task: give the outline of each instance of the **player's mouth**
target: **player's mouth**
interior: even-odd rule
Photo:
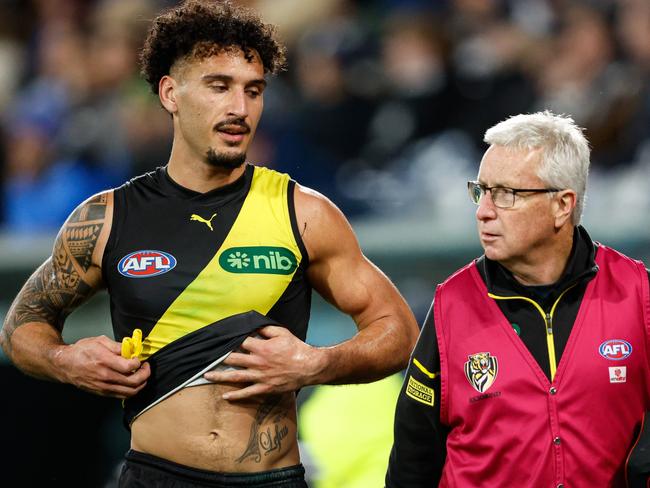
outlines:
[[[250,127],[242,119],[237,121],[225,121],[216,125],[215,130],[220,136],[228,142],[234,143],[241,142],[250,132]]]

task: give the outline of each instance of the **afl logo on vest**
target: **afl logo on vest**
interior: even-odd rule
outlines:
[[[165,252],[154,250],[140,250],[129,254],[120,260],[117,267],[120,274],[130,278],[147,278],[163,274],[171,270],[176,266],[177,262],[176,258],[170,254]]]
[[[623,360],[630,356],[632,352],[632,347],[630,343],[624,340],[618,339],[612,339],[603,342],[599,348],[599,352],[604,359],[615,360]]]

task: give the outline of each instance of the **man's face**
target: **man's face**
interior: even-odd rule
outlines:
[[[488,192],[481,200],[476,215],[480,242],[488,258],[499,262],[509,268],[513,265],[529,263],[548,247],[549,240],[556,232],[554,222],[552,200],[547,193],[530,193],[516,194],[514,207],[510,208],[499,208],[495,206]],[[501,187],[535,189],[548,188],[535,173],[540,163],[541,150],[515,150],[493,145],[486,152],[481,162],[478,177],[478,182],[489,187]]]
[[[176,107],[176,138],[182,144],[190,157],[200,157],[206,163],[216,167],[235,168],[239,166],[245,161],[246,153],[256,130],[263,108],[263,91],[265,86],[263,65],[257,53],[252,53],[252,59],[247,60],[242,51],[237,49],[223,51],[207,58],[183,60],[172,68],[171,76],[177,82],[174,92]]]

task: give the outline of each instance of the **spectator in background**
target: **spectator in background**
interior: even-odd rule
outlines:
[[[560,13],[560,25],[558,34],[548,43],[546,57],[538,67],[537,79],[539,93],[534,106],[538,109],[548,108],[560,113],[572,114],[578,124],[586,128],[592,148],[592,162],[595,167],[608,168],[629,162],[628,156],[620,145],[621,137],[630,121],[638,92],[633,87],[638,83],[628,66],[616,59],[616,47],[612,30],[608,22],[608,10],[603,10],[585,3],[569,3]]]
[[[650,159],[650,2],[643,0],[627,0],[620,2],[616,25],[616,30],[623,51],[627,57],[632,78],[627,89],[632,100],[631,105],[632,110],[630,116],[617,136],[622,155],[622,159],[626,161],[631,160],[637,161],[642,157],[641,152],[646,147]],[[645,162],[650,166],[650,161]]]
[[[364,95],[365,78],[351,76],[352,71],[365,60],[368,35],[358,17],[358,9],[347,2],[334,2],[325,16],[304,30],[296,39],[293,77],[290,81],[296,86],[287,86],[280,104],[271,102],[270,112],[261,126],[262,134],[268,133],[275,150],[273,167],[294,174],[307,184],[326,193],[349,215],[355,214],[360,209],[341,192],[337,182],[338,169],[347,162],[358,157],[365,141],[373,101]],[[274,123],[280,110],[283,116],[278,123]],[[273,91],[278,88],[271,88],[269,97],[273,100]]]
[[[153,0],[140,0],[120,1],[104,0],[93,16],[93,23],[99,27],[93,30],[93,36],[97,51],[97,59],[110,60],[110,63],[98,67],[101,74],[97,79],[98,91],[99,109],[105,113],[105,126],[112,131],[112,125],[117,119],[121,148],[111,151],[112,157],[122,162],[127,177],[149,171],[166,161],[171,149],[172,133],[169,123],[169,116],[152,97],[137,73],[135,56],[144,38],[147,23],[153,16],[157,2]],[[107,143],[100,138],[93,143],[96,148],[95,153],[101,154],[102,145]],[[104,167],[111,166],[111,160],[104,159],[102,163]]]
[[[47,2],[38,4],[42,24],[36,31],[36,54],[33,79],[17,96],[11,111],[14,115],[6,122],[9,127],[6,153],[7,165],[2,198],[5,205],[5,229],[12,231],[29,231],[52,232],[60,226],[77,202],[106,187],[115,185],[132,174],[131,146],[141,147],[139,136],[169,138],[168,123],[160,109],[156,117],[151,115],[150,104],[124,104],[127,108],[121,108],[137,74],[135,58],[150,7],[148,0],[131,2],[98,2],[88,14],[91,27],[85,35],[77,21],[80,13],[79,4],[72,1],[65,2],[61,11],[50,10]],[[135,130],[128,139],[126,130],[136,128],[127,121],[142,119],[141,111],[149,116],[144,130]],[[166,145],[159,142],[150,147],[166,149]],[[165,130],[161,130],[157,120],[164,120]]]
[[[25,22],[21,20],[21,13],[18,9],[14,9],[6,3],[0,1],[0,65],[2,68],[0,71],[0,111],[4,112],[19,84],[24,68],[26,48],[20,38]]]
[[[447,64],[447,45],[438,19],[424,11],[398,10],[387,16],[381,39],[381,68],[384,78],[384,90],[377,104],[371,127],[370,138],[364,152],[364,159],[367,164],[377,167],[385,166],[415,141],[435,134],[448,127],[455,100],[451,90]]]
[[[338,22],[330,22],[307,34],[301,41],[295,62],[297,79],[301,95],[297,116],[298,129],[307,144],[312,145],[327,158],[335,161],[337,165],[359,156],[362,143],[366,139],[369,120],[372,106],[369,100],[358,95],[352,85],[363,82],[350,79],[348,70],[355,56],[361,54],[362,46],[354,45],[355,39],[364,35],[351,19],[338,19]]]
[[[482,135],[486,126],[490,126],[512,114],[529,111],[534,100],[534,86],[522,67],[531,45],[530,33],[511,18],[507,3],[481,0],[453,0],[445,24],[451,44],[451,60],[450,75],[456,97],[454,102],[453,117],[450,125],[466,133],[473,142],[476,149],[482,149]]]
[[[353,11],[339,13],[308,32],[301,38],[296,55],[296,79],[301,97],[296,113],[296,132],[310,153],[307,158],[314,156],[318,163],[309,166],[311,174],[309,180],[318,185],[326,184],[328,192],[333,193],[348,214],[356,209],[338,190],[336,180],[340,167],[359,158],[367,137],[369,122],[373,108],[372,100],[362,95],[363,79],[350,78],[351,69],[363,54],[366,33],[362,31]]]
[[[76,97],[85,92],[87,85],[85,65],[86,58],[81,33],[70,23],[56,21],[46,25],[40,30],[37,54],[36,78],[19,93],[15,102],[9,111],[11,115],[6,119],[7,135],[5,154],[6,163],[2,188],[2,197],[5,214],[4,229],[17,232],[51,232],[57,229],[80,199],[84,199],[104,186],[104,181],[94,176],[77,158],[61,156],[58,145],[62,126]]]
[[[85,40],[87,90],[71,108],[61,131],[60,150],[63,154],[79,159],[94,172],[109,182],[109,187],[117,184],[133,174],[132,158],[126,131],[129,126],[125,124],[122,103],[127,101],[127,93],[137,77],[136,60],[137,52],[145,33],[146,20],[152,12],[149,0],[134,0],[129,2],[102,1],[98,3],[90,15],[89,22],[91,26]],[[157,143],[156,147],[165,146]],[[151,165],[145,170],[152,170]]]
[[[26,117],[22,117],[13,123],[7,140],[5,178],[2,190],[5,218],[4,229],[18,233],[51,233],[59,227],[77,203],[104,187],[104,182],[79,161],[71,159],[56,159],[55,154],[55,141],[56,128],[50,126],[44,121]]]

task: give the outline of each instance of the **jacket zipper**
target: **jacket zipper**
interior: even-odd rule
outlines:
[[[529,302],[538,310],[544,321],[546,332],[546,337],[551,379],[553,381],[557,368],[557,364],[553,334],[553,317],[557,306],[561,299],[566,293],[578,284],[575,284],[565,289],[558,297],[553,304],[549,312],[545,312],[543,309],[537,302],[527,297],[521,296],[498,296],[488,292],[488,296],[496,300],[505,300],[520,299]]]

